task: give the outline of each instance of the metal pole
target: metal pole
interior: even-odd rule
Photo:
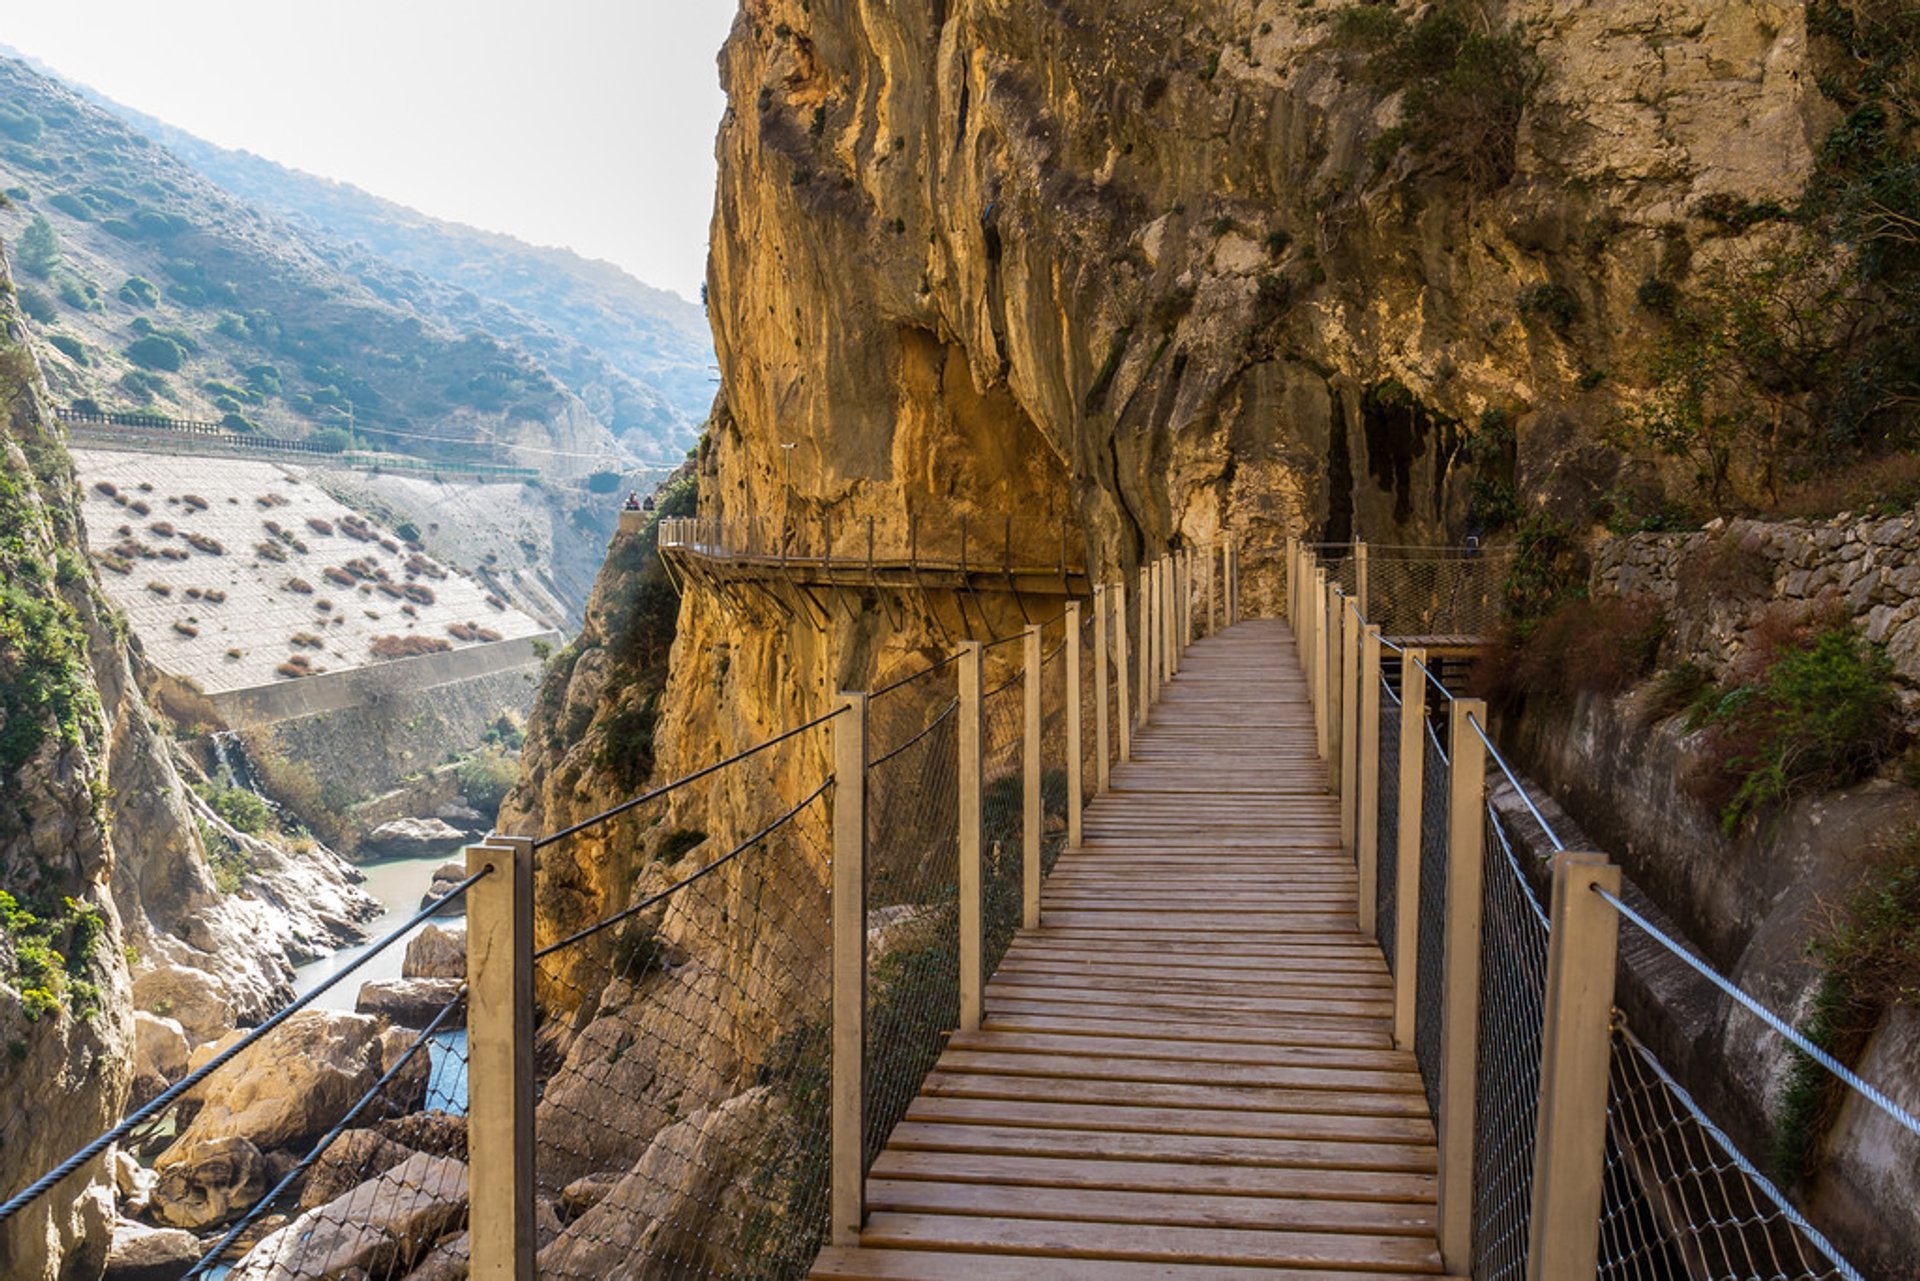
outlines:
[[[1599,887],[1618,895],[1622,872],[1598,853],[1564,852],[1556,855],[1553,872],[1539,1101],[1537,1116],[1527,1276],[1532,1281],[1593,1274],[1597,1264],[1606,1142],[1606,1121],[1619,918],[1615,909],[1593,891]]]
[[[1095,767],[1096,795],[1104,794],[1108,790],[1111,769],[1110,753],[1112,728],[1109,722],[1109,606],[1104,585],[1096,585],[1093,596],[1094,624],[1094,652],[1093,657],[1095,713],[1096,762]]]
[[[1362,634],[1360,672],[1359,723],[1356,738],[1359,757],[1359,786],[1357,790],[1356,836],[1358,865],[1358,921],[1363,934],[1377,938],[1381,927],[1377,919],[1381,718],[1381,638],[1378,626],[1367,624]]]
[[[866,874],[867,809],[866,790],[868,695],[842,692],[838,703],[844,710],[833,726],[834,777],[832,890],[831,905],[831,1243],[837,1246],[857,1246],[865,1215],[864,1194],[866,1010]]]
[[[971,640],[962,643],[958,674],[959,824],[959,959],[960,1031],[978,1031],[983,1017],[984,964],[982,771],[983,767],[983,645]]]
[[[1038,928],[1040,921],[1042,820],[1042,760],[1043,680],[1044,650],[1041,624],[1031,624],[1025,628],[1023,651],[1024,662],[1023,805],[1023,848],[1022,881],[1023,925],[1028,929]]]
[[[531,838],[493,836],[466,849],[468,875],[493,869],[468,890],[468,1024],[470,1095],[468,1124],[471,1276],[488,1281],[533,1281],[536,1254],[534,1163],[533,843]]]
[[[1442,1257],[1449,1271],[1465,1276],[1471,1261],[1472,1198],[1485,819],[1485,746],[1467,723],[1469,717],[1486,724],[1485,705],[1478,700],[1456,699],[1450,706],[1449,830],[1442,989],[1440,1086],[1437,1122],[1439,1148],[1438,1233]]]
[[[1426,680],[1421,668],[1426,656],[1423,649],[1408,649],[1401,658],[1398,808],[1395,849],[1396,869],[1394,1003],[1394,1042],[1397,1049],[1413,1049],[1416,1024],[1418,925],[1422,863],[1421,852],[1425,750]]]
[[[1067,848],[1076,850],[1082,845],[1085,772],[1082,717],[1083,713],[1081,679],[1082,656],[1081,633],[1081,607],[1078,601],[1070,601],[1066,607],[1065,696],[1067,775]]]

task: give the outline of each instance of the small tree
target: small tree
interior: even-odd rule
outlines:
[[[37,214],[20,235],[18,243],[18,260],[23,271],[40,279],[48,278],[60,261],[57,233],[43,214]]]

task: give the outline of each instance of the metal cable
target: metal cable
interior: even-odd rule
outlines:
[[[1712,969],[1618,897],[1596,884],[1592,890],[1646,934],[1715,985],[1806,1055],[1853,1089],[1898,1125],[1916,1137],[1920,1137],[1920,1121],[1765,1007]]]
[[[416,926],[434,916],[494,869],[490,865],[451,887],[446,894],[427,905],[325,981],[276,1012],[241,1039],[68,1157],[45,1175],[0,1206],[0,1222],[5,1222],[145,1121],[152,1118],[299,1011],[307,1007]]]
[[[958,660],[965,651],[957,650],[950,655],[899,679],[870,692],[869,698],[877,698],[895,691],[930,674],[937,673]]]
[[[867,762],[867,767],[870,771],[889,762],[893,759],[916,745],[935,730],[959,709],[959,700],[955,698],[923,728],[898,746]]]
[[[623,802],[600,813],[534,841],[533,848],[537,851],[643,804],[660,798],[684,786],[751,757],[780,743],[825,724],[849,709],[843,705],[801,725],[797,726],[722,760]]]
[[[793,807],[721,856],[675,884],[635,904],[536,951],[533,958],[537,961],[602,932],[615,924],[632,917],[690,885],[699,881],[759,843],[810,805],[830,788],[836,780],[830,775],[815,790]]]
[[[1566,846],[1534,802],[1527,790],[1476,718],[1470,713],[1466,719],[1482,742],[1502,773],[1513,787],[1556,851],[1564,851]]]

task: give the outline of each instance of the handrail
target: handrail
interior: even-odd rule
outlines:
[[[1535,803],[1526,788],[1475,716],[1470,714],[1465,718],[1502,773],[1513,787],[1556,851],[1564,851],[1567,847]]]
[[[277,1011],[241,1039],[68,1157],[53,1169],[0,1206],[0,1224],[5,1222],[127,1134],[154,1116],[261,1039],[295,1013],[302,1010],[416,926],[435,915],[493,870],[488,866],[452,886],[445,895],[430,902],[333,976]]]

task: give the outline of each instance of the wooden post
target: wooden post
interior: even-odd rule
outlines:
[[[1482,901],[1485,824],[1485,746],[1468,724],[1469,716],[1486,723],[1484,704],[1478,700],[1455,699],[1450,706],[1449,832],[1442,986],[1440,1089],[1437,1123],[1439,1148],[1438,1233],[1441,1252],[1449,1271],[1465,1275],[1470,1269]]]
[[[1421,843],[1426,735],[1426,679],[1420,665],[1426,660],[1424,649],[1406,649],[1401,658],[1398,805],[1395,850],[1396,868],[1394,1006],[1394,1042],[1397,1049],[1413,1049],[1416,1021],[1418,931],[1422,868]]]
[[[1356,590],[1355,595],[1361,615],[1368,620],[1372,620],[1370,609],[1369,570],[1369,553],[1367,544],[1363,541],[1356,541],[1354,548],[1356,576]]]
[[[1134,722],[1131,704],[1132,692],[1128,638],[1128,617],[1126,603],[1126,587],[1123,579],[1113,587],[1113,631],[1115,650],[1118,751],[1118,759],[1122,763],[1130,762]]]
[[[1367,623],[1361,636],[1360,691],[1357,741],[1359,757],[1356,824],[1358,871],[1358,921],[1363,934],[1378,938],[1380,927],[1377,914],[1381,721],[1381,639],[1379,626]]]
[[[534,1163],[533,843],[531,838],[493,836],[466,849],[468,875],[493,869],[466,892],[470,1102],[468,1122],[471,1276],[488,1281],[533,1281],[536,1254]]]
[[[1162,686],[1171,680],[1173,673],[1172,638],[1173,634],[1171,574],[1171,555],[1164,554],[1155,561],[1156,579],[1155,603],[1157,628],[1156,641],[1159,660],[1156,670],[1157,679]],[[1156,688],[1156,702],[1160,692]]]
[[[1322,761],[1328,758],[1330,737],[1326,714],[1327,702],[1325,661],[1326,647],[1326,570],[1317,566],[1313,573],[1311,594],[1308,606],[1312,621],[1313,668],[1310,689],[1316,728],[1317,750]]]
[[[959,866],[958,870],[960,1031],[978,1031],[983,1017],[984,964],[982,775],[983,769],[983,647],[980,641],[963,641],[958,676]]]
[[[831,1083],[830,1087],[831,1243],[837,1246],[857,1246],[865,1215],[864,1198],[867,896],[866,879],[867,808],[866,789],[868,695],[842,692],[838,701],[843,710],[834,722],[833,852],[831,870]]]
[[[1071,600],[1066,607],[1065,696],[1067,775],[1067,848],[1077,849],[1082,845],[1085,768],[1082,718],[1083,712],[1081,679],[1082,655],[1081,632],[1081,604]]]
[[[1220,629],[1218,610],[1218,587],[1216,571],[1216,553],[1220,550],[1218,537],[1208,542],[1206,561],[1206,630],[1208,635],[1216,635]]]
[[[1295,536],[1290,536],[1286,539],[1284,558],[1286,616],[1288,624],[1293,633],[1297,651],[1299,648],[1299,614],[1298,610],[1299,588],[1299,539]]]
[[[1341,771],[1344,763],[1343,716],[1344,695],[1342,661],[1342,627],[1346,594],[1339,586],[1330,584],[1325,593],[1324,616],[1325,643],[1323,647],[1324,676],[1319,683],[1323,691],[1327,746],[1327,788],[1330,795],[1341,796],[1344,782]]]
[[[1041,858],[1043,806],[1041,793],[1044,650],[1041,624],[1031,624],[1024,629],[1024,725],[1022,759],[1023,767],[1023,853],[1022,876],[1023,925],[1030,929],[1038,927],[1040,915]]]
[[[1138,666],[1139,676],[1137,723],[1142,728],[1148,723],[1155,692],[1153,672],[1155,648],[1153,638],[1152,575],[1150,563],[1143,563],[1138,576],[1139,612],[1138,640],[1139,644]]]
[[[1096,753],[1095,772],[1096,795],[1104,794],[1109,788],[1111,765],[1109,755],[1111,744],[1111,726],[1109,720],[1109,607],[1104,584],[1094,587],[1092,607],[1094,612],[1094,650],[1093,655]]]
[[[1592,1274],[1596,1268],[1605,1156],[1612,1013],[1619,927],[1618,911],[1593,891],[1597,886],[1618,895],[1622,871],[1595,852],[1561,852],[1554,860],[1539,1099],[1536,1130],[1527,1276],[1532,1281]]]
[[[1341,667],[1340,673],[1341,753],[1339,792],[1344,845],[1358,863],[1358,783],[1360,752],[1360,697],[1363,692],[1359,674],[1361,625],[1350,597],[1340,599]]]

